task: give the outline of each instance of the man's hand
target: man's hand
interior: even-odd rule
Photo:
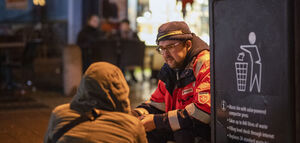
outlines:
[[[154,121],[154,114],[150,114],[146,115],[141,116],[141,117],[140,119],[142,123],[143,124],[146,131],[147,132],[149,132],[155,129],[156,127]]]

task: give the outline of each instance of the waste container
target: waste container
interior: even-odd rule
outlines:
[[[299,16],[299,1],[293,0],[274,0],[270,1],[264,0],[210,0],[210,32],[211,62],[212,66],[211,71],[212,117],[211,128],[212,126],[212,142],[218,143],[235,142],[257,143],[286,142],[300,142],[299,111],[300,97],[299,90],[300,86],[299,81],[299,68],[300,64],[299,59],[300,55],[299,51],[300,47]]]

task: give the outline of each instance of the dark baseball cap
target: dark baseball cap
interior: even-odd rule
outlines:
[[[164,24],[163,24],[159,27],[157,36],[156,41],[157,45],[160,41],[167,40],[189,40],[193,38],[192,34],[187,24],[183,21],[171,21],[173,22],[168,22]]]

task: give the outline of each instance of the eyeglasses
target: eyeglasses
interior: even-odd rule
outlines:
[[[167,50],[169,52],[173,52],[176,46],[180,45],[181,42],[178,42],[170,45],[164,46],[166,47],[158,46],[156,49],[156,51],[160,54],[164,54]]]

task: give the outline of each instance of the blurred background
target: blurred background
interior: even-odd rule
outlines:
[[[156,77],[158,71],[163,63],[163,59],[155,52],[157,29],[161,24],[169,21],[182,20],[186,21],[189,25],[192,31],[198,35],[209,44],[209,27],[208,0],[102,0],[0,0],[0,27],[1,73],[1,90],[12,89],[20,89],[23,94],[24,84],[32,87],[34,92],[39,89],[48,90],[52,90],[67,94],[72,87],[63,87],[69,83],[75,86],[79,80],[73,77],[79,75],[82,64],[80,58],[81,53],[76,48],[80,47],[78,44],[77,39],[80,32],[85,26],[90,16],[94,15],[98,16],[99,23],[97,29],[103,33],[103,37],[95,38],[97,42],[93,43],[89,48],[92,48],[89,55],[90,62],[101,61],[108,61],[121,67],[125,74],[128,73],[127,67],[131,67],[134,71],[133,75],[137,75],[135,81],[141,81]],[[137,33],[138,39],[145,44],[137,55],[142,55],[136,59],[129,55],[119,56],[125,54],[121,49],[120,42],[116,48],[106,42],[111,40],[118,31],[120,22],[125,19],[129,20],[129,24],[131,29]],[[129,61],[122,64],[123,57]],[[110,49],[110,51],[101,51],[101,49]],[[130,73],[126,78],[130,80]],[[114,53],[112,55],[102,53]],[[135,63],[130,61],[140,61]]]

